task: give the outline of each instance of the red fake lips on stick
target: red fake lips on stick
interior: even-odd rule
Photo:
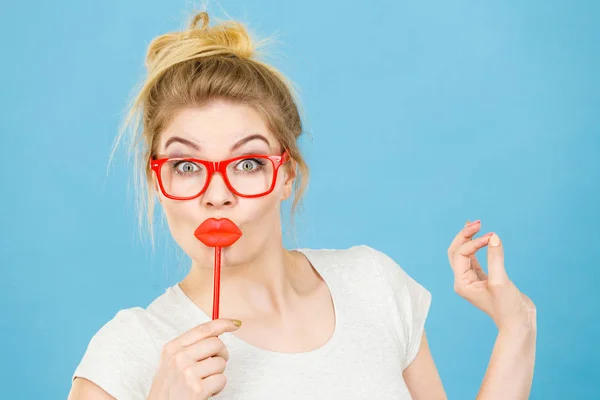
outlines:
[[[219,219],[209,218],[202,223],[194,232],[194,236],[204,244],[209,247],[215,247],[214,276],[213,305],[213,320],[219,318],[220,281],[221,259],[221,248],[231,246],[241,237],[242,233],[238,227],[230,220],[226,218]]]

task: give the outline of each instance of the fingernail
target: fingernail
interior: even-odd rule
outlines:
[[[479,223],[480,222],[482,221],[478,220],[472,222],[471,223],[468,219],[465,225],[466,226],[471,226]]]
[[[235,326],[239,328],[240,326],[241,328],[242,323],[243,322],[237,319],[233,319],[232,321]]]
[[[488,244],[490,245],[488,246],[496,247],[500,246],[500,239],[498,235],[494,234],[493,233],[489,240]]]

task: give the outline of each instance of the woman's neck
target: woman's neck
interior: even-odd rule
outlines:
[[[302,254],[288,251],[281,244],[269,246],[256,258],[244,264],[223,268],[221,272],[220,307],[220,316],[227,318],[252,318],[268,315],[284,315],[292,308],[298,297],[307,292],[315,285],[315,276],[312,272],[309,264]],[[189,273],[180,285],[182,289],[208,316],[212,307],[213,279],[213,267],[199,266],[192,262],[192,267]]]

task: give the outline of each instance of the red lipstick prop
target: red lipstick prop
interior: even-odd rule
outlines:
[[[226,218],[219,219],[209,218],[202,223],[194,232],[194,236],[204,244],[209,247],[215,247],[214,268],[213,310],[212,319],[219,319],[220,280],[221,262],[221,248],[231,246],[241,237],[242,233],[238,227],[230,220]]]

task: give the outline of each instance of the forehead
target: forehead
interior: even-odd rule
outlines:
[[[202,107],[193,107],[181,109],[174,115],[169,124],[161,134],[159,148],[163,148],[168,139],[175,136],[190,140],[200,146],[204,151],[222,151],[229,148],[241,139],[252,134],[261,134],[267,138],[271,148],[275,148],[276,139],[270,131],[261,115],[251,107],[247,105],[221,101],[216,101]]]

